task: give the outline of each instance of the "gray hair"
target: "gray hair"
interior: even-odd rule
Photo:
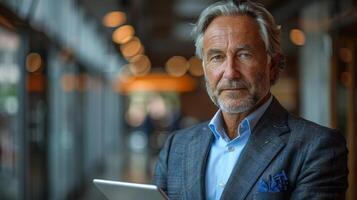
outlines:
[[[200,15],[198,20],[193,29],[193,35],[195,39],[196,53],[197,56],[202,59],[203,57],[203,36],[206,30],[209,25],[216,17],[223,16],[237,16],[246,15],[252,17],[256,21],[258,25],[260,30],[260,34],[265,45],[267,51],[270,56],[273,56],[277,54],[281,56],[279,63],[276,64],[282,70],[285,66],[285,60],[282,54],[280,40],[280,31],[281,27],[275,23],[274,19],[270,12],[265,9],[262,5],[252,2],[248,0],[231,0],[229,1],[220,1],[211,5],[204,10]]]

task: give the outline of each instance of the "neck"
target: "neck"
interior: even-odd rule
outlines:
[[[270,93],[269,93],[260,100],[258,102],[253,108],[245,112],[239,113],[231,113],[223,112],[222,110],[222,114],[225,126],[225,130],[227,134],[230,139],[236,138],[238,134],[237,130],[239,125],[243,119],[262,105],[269,99],[270,95]]]

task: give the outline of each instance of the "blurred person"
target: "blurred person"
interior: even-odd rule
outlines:
[[[261,5],[248,1],[221,1],[211,5],[202,12],[194,29],[196,54],[202,59],[208,95],[219,109],[210,121],[173,133],[167,140],[159,156],[154,177],[155,184],[166,192],[170,199],[190,199],[194,200],[205,199],[344,199],[348,184],[347,151],[345,139],[337,130],[327,128],[293,115],[283,108],[270,92],[270,88],[277,80],[285,64],[280,42],[280,28],[270,13]]]

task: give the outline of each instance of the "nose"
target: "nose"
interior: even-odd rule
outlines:
[[[240,78],[241,74],[240,70],[239,65],[235,60],[234,57],[228,56],[225,62],[224,71],[224,78],[233,79],[235,79]]]

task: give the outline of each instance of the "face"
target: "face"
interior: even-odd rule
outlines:
[[[258,24],[250,16],[221,16],[214,19],[210,24],[204,34],[203,41],[203,62],[205,74],[207,90],[209,95],[213,101],[223,112],[230,113],[242,113],[251,110],[261,99],[267,95],[270,89],[270,84],[274,71],[271,66],[271,59],[267,52],[263,41],[260,35]]]

